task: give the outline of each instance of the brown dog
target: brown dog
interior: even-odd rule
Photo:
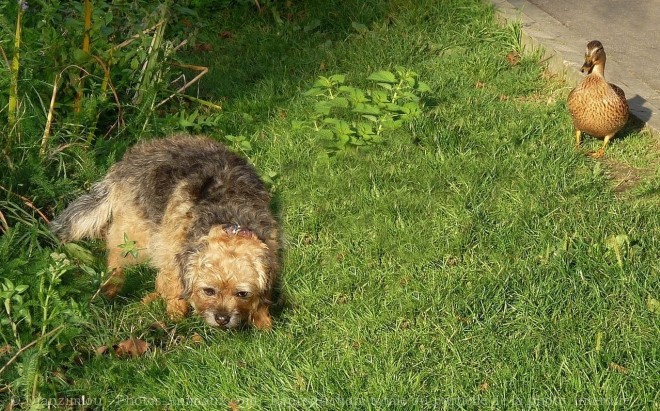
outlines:
[[[127,152],[123,159],[112,167],[104,179],[92,186],[90,192],[78,198],[51,223],[52,230],[63,241],[105,237],[108,251],[108,269],[111,274],[101,290],[109,297],[116,295],[124,282],[122,267],[149,260],[159,271],[156,281],[156,290],[166,302],[168,314],[175,320],[185,316],[188,310],[188,303],[212,326],[235,328],[245,321],[261,329],[270,329],[272,321],[269,312],[271,292],[278,267],[279,227],[269,208],[270,195],[252,166],[220,144],[205,137],[194,137],[182,135],[139,144]]]

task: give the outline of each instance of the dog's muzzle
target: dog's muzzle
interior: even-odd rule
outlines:
[[[231,315],[226,313],[216,313],[214,317],[215,321],[218,325],[218,326],[225,327],[230,323],[231,319]]]

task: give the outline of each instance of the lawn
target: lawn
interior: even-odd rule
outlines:
[[[168,321],[161,304],[144,305],[140,299],[153,290],[153,272],[147,267],[133,268],[124,294],[112,302],[90,297],[97,291],[89,276],[79,272],[61,286],[80,287],[76,298],[84,318],[65,365],[50,364],[40,395],[87,401],[88,409],[434,409],[655,409],[660,407],[660,182],[655,139],[631,126],[611,144],[603,161],[595,161],[574,148],[572,127],[565,100],[570,88],[560,78],[546,72],[536,53],[520,50],[518,28],[498,26],[490,5],[474,0],[346,1],[270,2],[259,11],[252,2],[209,7],[200,19],[197,45],[182,54],[190,63],[210,67],[199,87],[199,97],[223,105],[212,126],[197,129],[223,141],[249,158],[270,184],[285,239],[273,331],[217,331],[193,316],[177,324]],[[382,134],[383,142],[330,149],[319,131],[318,97],[304,95],[321,76],[345,75],[345,83],[365,91],[378,86],[367,79],[372,73],[399,67],[415,73],[430,89],[421,94],[421,114]],[[102,174],[127,146],[107,138],[73,176],[54,188],[57,200],[47,206],[59,210]],[[49,252],[68,250],[49,240],[39,240],[38,252],[20,248],[32,237],[46,237],[41,223],[3,233],[0,255],[8,264],[3,277],[30,272],[30,253],[40,254],[43,267]],[[26,383],[30,362],[25,360],[0,376],[6,386],[0,400],[21,402],[34,387]],[[148,353],[132,360],[95,354],[99,347],[114,345],[129,338],[139,338],[151,344]],[[82,245],[102,258],[102,244],[85,241]],[[3,324],[3,344],[12,345],[10,328]],[[595,149],[601,141],[586,139],[586,148]],[[633,183],[622,184],[627,174],[635,176]]]

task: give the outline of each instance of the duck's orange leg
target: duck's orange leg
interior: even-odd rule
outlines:
[[[611,134],[606,136],[605,135],[604,141],[602,147],[598,150],[594,152],[588,153],[589,156],[593,158],[600,158],[604,156],[606,147],[607,146],[614,135],[615,134]]]
[[[581,144],[581,137],[582,133],[580,130],[576,129],[575,138],[575,148],[578,149],[580,148]]]

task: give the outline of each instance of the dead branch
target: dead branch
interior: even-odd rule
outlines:
[[[172,94],[164,100],[157,104],[155,108],[157,108],[161,106],[170,100],[178,94],[184,91],[193,84],[200,80],[202,77],[208,73],[208,67],[183,64],[174,63],[174,65],[182,68],[186,68],[194,70],[199,71],[198,75],[178,89],[175,93]]]
[[[56,96],[58,88],[58,85],[61,75],[59,72],[55,77],[53,87],[51,99],[44,132],[41,143],[40,151],[40,155],[43,157],[45,153],[47,143],[49,138],[55,106]]]
[[[25,205],[32,209],[48,224],[50,223],[49,219],[36,207],[30,199],[19,194],[13,192],[1,185],[0,184],[0,189],[1,189],[10,194],[12,194],[18,197],[23,201]]]
[[[49,332],[41,336],[20,349],[16,353],[0,370],[0,375],[25,351],[33,346],[40,341],[49,337],[64,328],[64,323]]]

